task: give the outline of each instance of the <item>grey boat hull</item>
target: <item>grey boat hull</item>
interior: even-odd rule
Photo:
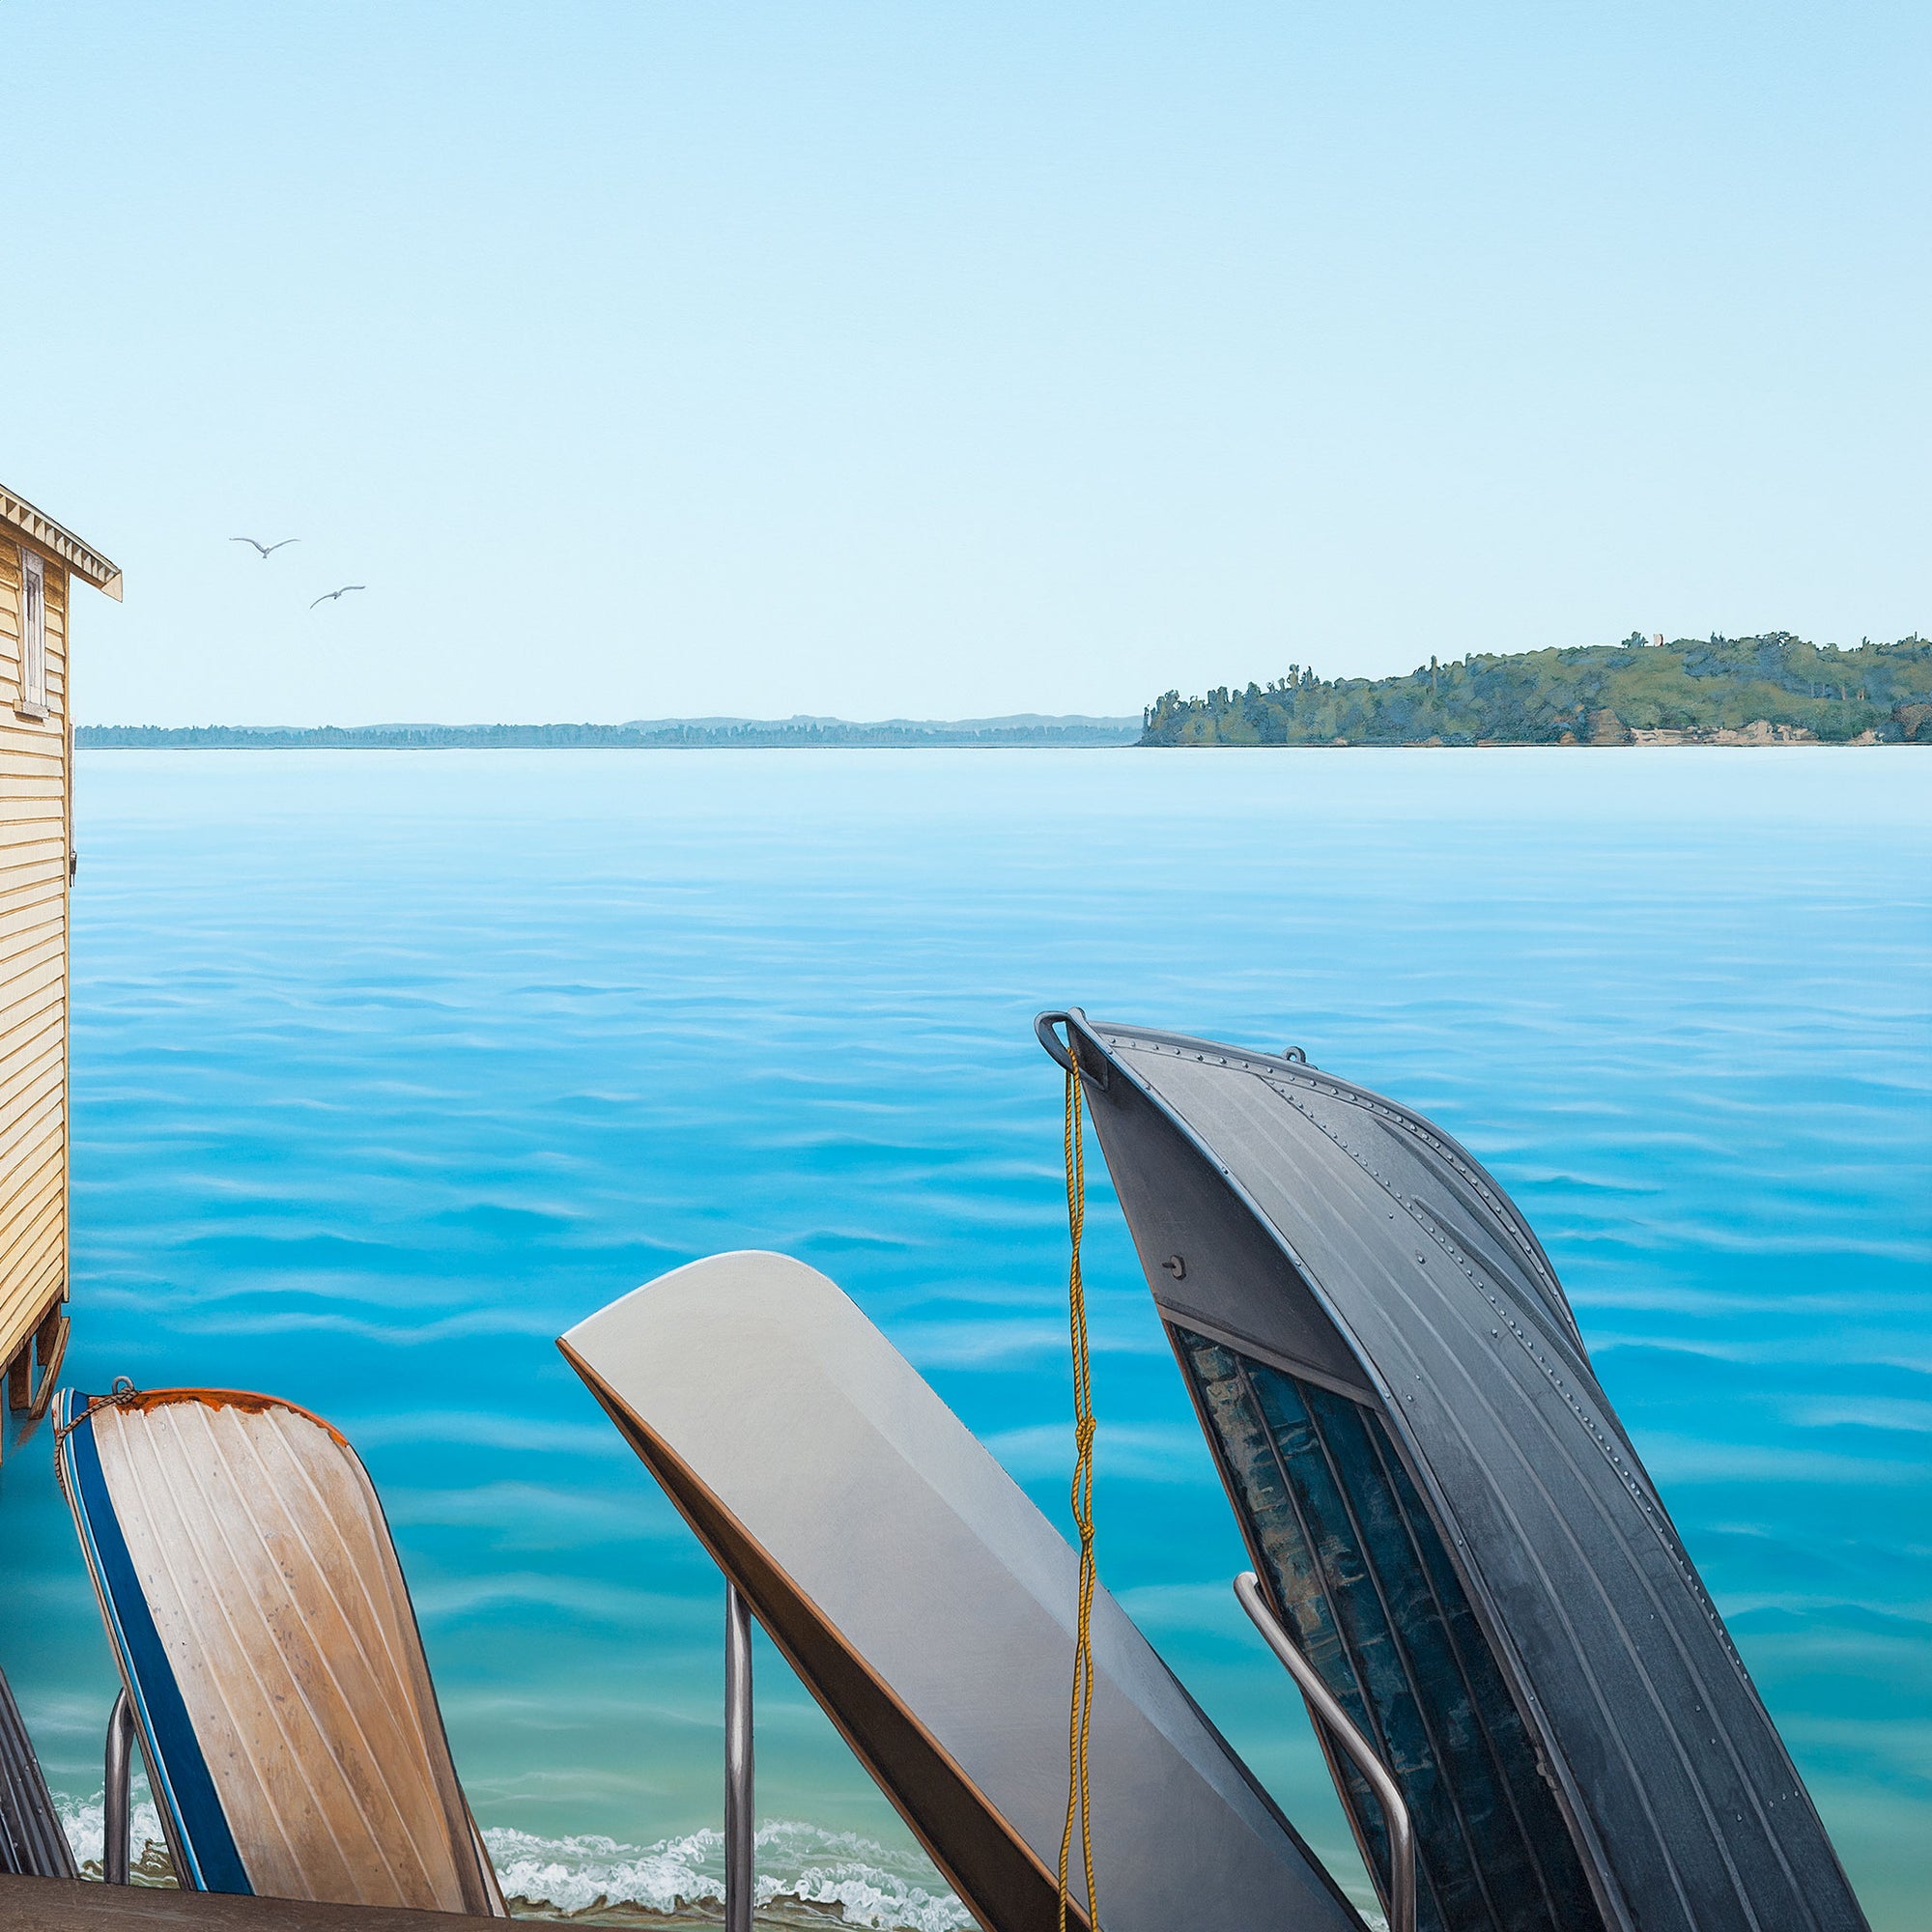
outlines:
[[[1076,1555],[995,1461],[852,1302],[822,1274],[780,1255],[715,1256],[636,1291],[571,1330],[558,1344],[969,1908],[996,1932],[1043,1932],[1056,1924],[1057,1866],[1067,1791],[1067,1722],[1077,1582]],[[1094,1600],[1094,1832],[1100,1918],[1109,1932],[1361,1932],[1359,1917],[1118,1605],[1102,1590]],[[1076,1840],[1071,1924],[1087,1923]]]
[[[47,1787],[38,1758],[4,1674],[0,1672],[0,1874],[43,1878],[74,1878],[76,1870],[72,1853]]]
[[[1089,1023],[1079,1011],[1040,1017],[1041,1040],[1065,1064],[1056,1026],[1065,1022],[1099,1140],[1163,1321],[1271,1606],[1396,1777],[1416,1828],[1421,1926],[1438,1932],[1857,1932],[1865,1922],[1810,1800],[1650,1479],[1602,1390],[1549,1260],[1503,1190],[1451,1137],[1398,1104],[1285,1058],[1139,1028]],[[1371,1868],[1389,1896],[1384,1823],[1361,1777],[1330,1748],[1331,1768]]]

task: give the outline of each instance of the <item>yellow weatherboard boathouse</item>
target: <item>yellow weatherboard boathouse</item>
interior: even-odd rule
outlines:
[[[27,501],[0,486],[0,1349],[9,1407],[43,1412],[66,1343],[69,1257],[69,895],[73,877],[73,732],[70,701],[71,585],[78,580],[121,600],[121,571]]]

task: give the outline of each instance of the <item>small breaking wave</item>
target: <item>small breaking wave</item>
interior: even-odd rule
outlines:
[[[629,1918],[715,1922],[722,1908],[724,1866],[723,1833],[709,1829],[638,1847],[596,1834],[548,1838],[508,1828],[491,1828],[483,1833],[505,1895],[517,1916]],[[838,1833],[797,1822],[774,1821],[760,1826],[755,1838],[755,1905],[760,1918],[776,1925],[840,1923],[895,1932],[964,1932],[974,1921],[920,1853],[895,1851],[854,1833]]]
[[[62,1793],[52,1793],[56,1811],[76,1861],[84,1876],[102,1877],[104,1793],[97,1792],[91,1799],[75,1800]],[[130,1862],[129,1877],[134,1885],[172,1886],[176,1881],[157,1812],[152,1803],[142,1798],[131,1806]]]
[[[640,1846],[591,1833],[551,1838],[509,1828],[490,1828],[482,1833],[507,1901],[516,1917],[650,1925],[721,1923],[724,1867],[723,1833],[708,1829]],[[879,1932],[967,1932],[973,1918],[919,1852],[894,1850],[863,1836],[786,1820],[763,1824],[755,1834],[755,1908],[760,1922],[772,1926],[864,1926]],[[60,1820],[82,1872],[96,1879],[102,1875],[104,1795],[79,1800],[53,1793]],[[172,1886],[176,1882],[156,1806],[143,1798],[132,1808],[130,1877],[136,1885]]]

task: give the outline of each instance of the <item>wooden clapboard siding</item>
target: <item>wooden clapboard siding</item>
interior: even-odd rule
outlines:
[[[67,1287],[69,1129],[67,1031],[71,763],[67,696],[69,576],[62,564],[43,554],[44,718],[22,712],[22,554],[17,544],[0,538],[0,1365],[13,1359]]]
[[[57,916],[50,921],[40,908],[35,909],[39,916],[10,931],[0,923],[0,979],[10,985],[19,979],[43,970],[50,972],[56,984],[64,974],[64,922]]]
[[[11,978],[15,972],[25,972],[48,960],[61,961],[65,948],[65,923],[57,902],[51,908],[44,903],[27,905],[15,911],[0,910],[0,978]]]
[[[30,1331],[52,1300],[57,1300],[65,1264],[63,1206],[59,1191],[60,1170],[56,1167],[44,1181],[38,1214],[23,1230],[18,1245],[8,1252],[6,1264],[10,1286],[0,1307],[8,1311],[9,1319],[21,1321]]]
[[[48,1075],[58,1081],[64,1070],[64,1059],[57,1041],[30,1039],[12,1052],[0,1053],[0,1114],[9,1109],[17,1109],[26,1099],[25,1090],[35,1082]]]
[[[44,1309],[59,1298],[65,1264],[60,1227],[46,1229],[37,1251],[19,1258],[14,1266],[16,1285],[11,1296],[11,1305],[21,1310]]]
[[[102,1474],[137,1577],[245,1871],[256,1893],[290,1898],[490,1914],[502,1908],[456,1777],[406,1587],[375,1492],[348,1443],[316,1417],[264,1397],[171,1390],[97,1411],[92,1422]]]
[[[43,1122],[48,1102],[58,1100],[62,1070],[57,1065],[44,1068],[39,1080],[25,1089],[16,1111],[20,1116],[0,1138],[0,1160],[18,1181],[0,1198],[13,1207],[37,1192],[58,1162],[60,1144],[58,1132],[50,1133]],[[0,1254],[11,1248],[17,1228],[9,1225]]]

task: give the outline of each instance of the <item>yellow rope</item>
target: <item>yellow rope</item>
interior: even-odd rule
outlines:
[[[1091,1627],[1095,1579],[1093,1477],[1094,1423],[1081,1255],[1084,1221],[1084,1135],[1077,1047],[1069,1025],[1064,1140],[1070,1241],[1069,1308],[1074,1393],[1076,1459],[1071,1496],[1080,1548],[1076,1641],[1069,1720],[1069,1791],[1059,1866],[1058,1932],[1066,1932],[1069,1900],[1068,1872],[1076,1810],[1080,1823],[1090,1926],[1099,1927],[1092,1840],[1089,1779],[1089,1744],[1094,1685]]]

